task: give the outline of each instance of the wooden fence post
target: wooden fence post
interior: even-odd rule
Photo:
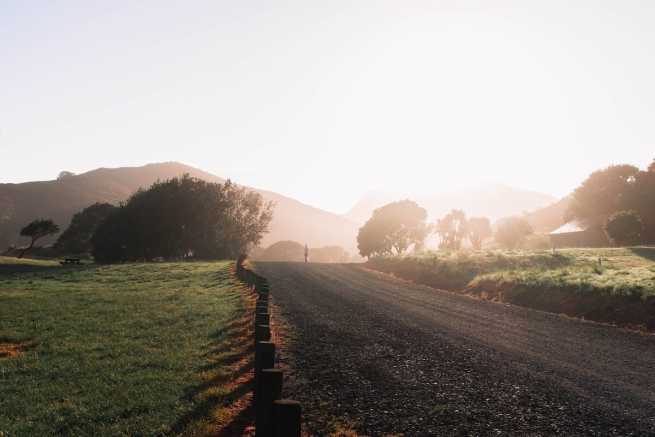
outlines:
[[[255,314],[255,326],[261,325],[265,325],[270,326],[270,314],[267,312],[260,312]]]
[[[277,400],[273,402],[273,437],[301,437],[301,405],[299,402],[292,400]]]
[[[256,325],[255,330],[255,345],[259,342],[266,342],[270,341],[271,337],[270,326],[268,325]]]
[[[255,366],[254,370],[255,374],[254,383],[254,400],[258,402],[259,381],[261,370],[265,369],[274,368],[275,354],[275,344],[269,341],[262,341],[257,343],[255,353]]]
[[[260,373],[260,385],[259,396],[256,403],[256,437],[272,437],[272,428],[273,402],[281,398],[283,375],[283,371],[278,369],[263,369]]]

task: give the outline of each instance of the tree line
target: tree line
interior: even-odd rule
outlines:
[[[357,238],[360,254],[365,257],[403,254],[411,247],[416,251],[423,249],[427,236],[434,235],[438,238],[440,249],[459,250],[466,241],[475,249],[481,249],[483,241],[493,237],[498,246],[512,249],[520,246],[533,231],[526,217],[511,217],[498,221],[494,232],[487,217],[467,217],[463,210],[453,210],[435,223],[426,223],[427,211],[411,200],[404,200],[388,204],[375,210],[369,220],[360,228]],[[655,160],[644,171],[632,165],[615,165],[593,172],[571,195],[571,202],[563,218],[566,222],[574,220],[580,223],[584,228],[603,231],[610,242],[616,245],[633,245],[645,243],[655,243]]]
[[[527,236],[532,233],[532,229],[526,219],[517,217],[504,220],[499,223],[495,235],[492,229],[490,220],[485,217],[475,217],[467,218],[464,211],[455,209],[434,223],[430,224],[426,223],[427,211],[412,200],[403,200],[388,204],[375,210],[369,220],[360,228],[357,238],[359,253],[365,257],[404,254],[410,247],[419,252],[424,246],[427,236],[434,235],[438,238],[440,249],[459,250],[467,240],[473,249],[481,249],[483,241],[493,236],[501,246],[514,249]]]
[[[137,191],[126,201],[117,206],[97,203],[88,207],[74,215],[69,226],[60,236],[54,246],[56,252],[64,254],[79,254],[90,253],[97,262],[109,263],[113,262],[163,260],[190,258],[212,259],[223,258],[235,258],[260,242],[272,219],[273,204],[264,201],[261,195],[228,181],[222,184],[211,183],[185,175],[181,177],[154,183],[151,187]],[[21,230],[21,235],[32,238],[27,250],[31,249],[39,238],[60,232],[58,226],[50,220],[38,219]]]

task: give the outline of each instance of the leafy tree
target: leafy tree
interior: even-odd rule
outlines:
[[[525,239],[529,235],[533,232],[532,228],[527,220],[522,217],[513,217],[503,220],[499,223],[495,235],[495,239],[498,244],[505,248],[512,249],[517,248]]]
[[[157,258],[174,259],[192,256],[198,258],[234,258],[247,251],[250,246],[258,244],[272,219],[272,204],[264,202],[259,194],[238,186],[228,181],[223,184],[210,183],[184,175],[183,177],[155,183],[147,190],[139,190],[117,209],[98,227],[91,240],[95,259],[100,262],[151,260]]]
[[[609,216],[618,211],[625,209],[626,195],[635,183],[639,169],[630,165],[616,165],[594,172],[573,192],[571,204],[567,212],[567,219],[576,219],[591,227],[601,228]]]
[[[25,253],[33,248],[35,243],[40,239],[49,235],[55,234],[59,232],[59,228],[51,219],[36,219],[20,230],[20,235],[31,239],[29,246],[23,249],[17,258],[22,258],[25,254]]]
[[[95,203],[74,215],[69,226],[60,236],[55,244],[55,248],[59,251],[64,253],[75,254],[90,253],[92,248],[91,243],[91,239],[96,229],[117,207],[107,203]]]
[[[482,246],[482,242],[493,235],[491,225],[489,219],[485,217],[475,217],[469,219],[467,224],[468,234],[469,239],[474,249],[480,250]]]
[[[462,241],[467,237],[468,233],[467,222],[465,213],[461,210],[453,210],[441,219],[436,222],[435,231],[438,235],[440,239],[440,248],[446,249],[457,250],[461,247]]]
[[[640,244],[643,230],[643,225],[640,216],[634,211],[619,211],[608,218],[608,219],[605,225],[605,231],[609,239],[615,244],[622,246]]]
[[[655,171],[642,171],[636,175],[634,184],[630,188],[624,196],[623,210],[628,211],[635,211],[639,216],[643,224],[643,232],[642,237],[644,241],[651,242],[655,242]]]
[[[371,218],[360,228],[357,238],[359,251],[362,256],[367,257],[378,255],[402,254],[412,245],[421,245],[426,237],[427,229],[425,222],[427,215],[426,210],[410,200],[393,202],[375,210]]]

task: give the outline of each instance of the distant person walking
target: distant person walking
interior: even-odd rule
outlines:
[[[308,248],[307,244],[305,244],[304,251],[304,259],[306,264],[308,261],[309,252],[309,248]]]

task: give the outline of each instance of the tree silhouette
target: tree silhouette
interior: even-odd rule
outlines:
[[[58,251],[71,254],[77,254],[88,253],[92,250],[91,243],[91,239],[96,229],[117,207],[107,203],[95,203],[74,215],[69,226],[59,237],[54,246]]]
[[[469,219],[467,224],[468,234],[469,239],[474,249],[479,250],[482,246],[482,242],[486,239],[492,236],[492,230],[489,219],[485,217],[475,217]]]
[[[359,251],[362,256],[367,257],[378,255],[402,254],[412,245],[421,245],[427,234],[427,228],[425,222],[427,215],[426,210],[410,200],[393,202],[375,210],[372,216],[359,231],[357,238]]]
[[[567,213],[567,219],[577,219],[589,227],[596,227],[600,230],[609,216],[618,211],[626,209],[626,195],[635,184],[636,178],[639,173],[639,169],[630,165],[616,165],[594,172],[573,192],[571,204]]]
[[[20,230],[20,235],[31,239],[29,246],[23,249],[17,258],[22,258],[27,252],[33,248],[35,243],[40,239],[49,235],[55,234],[59,232],[59,228],[51,219],[36,219]]]
[[[643,230],[643,226],[640,216],[634,211],[620,211],[609,217],[605,226],[605,231],[607,236],[614,244],[621,245],[634,245],[640,243]]]
[[[436,222],[435,231],[438,235],[440,239],[440,248],[445,249],[457,250],[461,247],[462,241],[468,236],[467,222],[465,213],[461,210],[453,210],[441,219]]]
[[[250,246],[258,244],[272,219],[272,204],[264,202],[261,195],[227,181],[223,184],[210,183],[184,175],[183,177],[155,183],[148,190],[139,190],[127,201],[109,215],[97,228],[91,240],[94,258],[100,262],[152,260],[157,258],[174,259],[190,257],[209,259],[224,258],[235,258],[242,253],[246,253]]]
[[[518,247],[528,235],[532,234],[533,230],[528,221],[522,217],[513,217],[504,220],[499,223],[495,236],[495,239],[498,244],[509,249],[514,249]]]

